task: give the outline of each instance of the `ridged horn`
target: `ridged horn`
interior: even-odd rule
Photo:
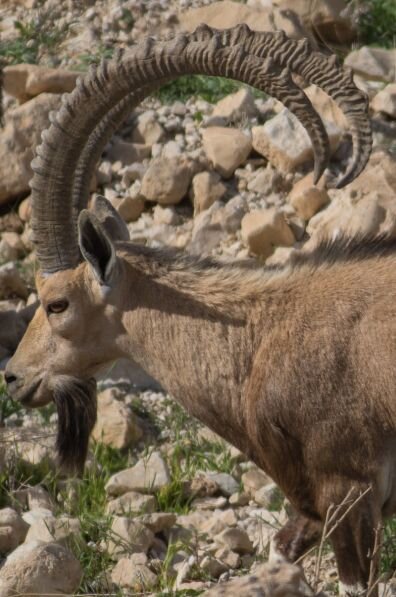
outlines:
[[[178,35],[175,39],[158,42],[149,38],[111,62],[103,62],[97,69],[92,69],[84,80],[80,79],[74,91],[68,96],[45,135],[32,166],[35,172],[32,182],[32,226],[42,271],[49,273],[74,267],[80,259],[76,231],[76,212],[83,207],[82,201],[87,199],[87,184],[103,145],[122,117],[147,94],[164,82],[183,74],[202,74],[228,77],[242,81],[274,96],[295,113],[307,130],[312,140],[315,154],[315,177],[319,177],[326,165],[328,158],[328,140],[322,123],[306,96],[294,83],[290,73],[296,70],[275,57],[268,56],[263,60],[258,53],[265,55],[265,43],[270,47],[273,37],[280,37],[276,34],[267,34],[266,41],[262,37],[260,47],[254,44],[256,34],[243,25],[223,32],[202,25],[191,35]],[[334,65],[335,74],[340,69]]]

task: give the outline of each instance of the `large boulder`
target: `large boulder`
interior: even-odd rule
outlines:
[[[23,595],[27,597],[33,597],[33,595],[71,595],[78,589],[82,575],[81,565],[74,555],[65,548],[55,543],[45,543],[34,541],[20,546],[9,556],[0,571],[0,597],[9,597],[13,595]]]
[[[160,157],[151,161],[150,165],[143,177],[141,189],[141,193],[143,197],[150,201],[154,201],[162,205],[170,205],[179,203],[186,194],[192,178],[192,172],[189,166],[177,157],[172,158]]]
[[[33,174],[30,164],[34,155],[34,149],[41,141],[41,132],[49,126],[49,112],[58,108],[60,104],[60,95],[44,93],[7,113],[5,128],[0,131],[0,205],[21,194],[29,192],[29,182]]]

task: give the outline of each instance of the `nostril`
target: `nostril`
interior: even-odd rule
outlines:
[[[5,373],[4,376],[4,378],[7,384],[9,385],[17,380],[17,378],[14,374],[10,373]]]

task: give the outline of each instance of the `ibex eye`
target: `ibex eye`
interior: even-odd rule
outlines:
[[[60,301],[55,301],[47,305],[47,313],[50,314],[58,314],[64,312],[67,308],[69,304],[67,300],[58,300]]]

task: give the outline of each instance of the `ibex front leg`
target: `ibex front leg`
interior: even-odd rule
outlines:
[[[335,554],[339,575],[339,594],[345,597],[359,597],[368,595],[368,590],[370,597],[377,597],[378,593],[377,589],[373,584],[378,577],[380,552],[377,539],[381,523],[381,513],[372,486],[363,485],[346,488],[343,492],[344,497],[342,499],[339,492],[332,502],[339,505],[334,507],[334,515],[329,517],[329,523],[327,533]]]
[[[307,518],[304,515],[294,514],[284,526],[276,534],[272,540],[270,550],[270,561],[286,560],[288,562],[293,563],[300,559],[306,553],[318,542],[322,534],[322,527],[321,523]]]

